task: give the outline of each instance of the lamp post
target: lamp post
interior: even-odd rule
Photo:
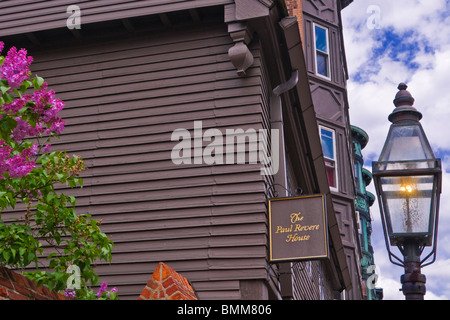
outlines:
[[[406,273],[401,276],[402,290],[407,300],[423,300],[426,290],[425,286],[426,278],[421,272],[421,268],[434,262],[436,257],[436,250],[439,203],[441,188],[441,160],[436,158],[420,123],[422,114],[413,107],[414,99],[407,90],[406,84],[400,83],[394,101],[395,108],[388,118],[392,123],[384,146],[378,161],[372,162],[372,172],[379,203],[386,246],[390,261],[394,264],[404,267]],[[403,260],[396,256],[389,246],[396,246],[403,256]],[[429,253],[421,260],[421,256],[424,251],[425,247],[429,247]]]

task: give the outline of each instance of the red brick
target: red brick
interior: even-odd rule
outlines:
[[[8,270],[6,268],[2,267],[0,267],[0,278],[4,278],[9,279]]]
[[[175,285],[175,282],[173,278],[174,277],[170,277],[166,279],[162,284],[162,285],[164,288],[168,288],[168,287],[173,285],[174,283]]]
[[[185,298],[185,300],[196,300],[197,298],[195,296],[194,292],[189,290],[187,290],[184,288],[179,288],[178,292],[180,292]]]
[[[186,300],[184,295],[183,295],[179,292],[176,293],[169,298],[169,300]]]
[[[48,296],[50,295],[50,290],[45,286],[40,286],[38,287],[37,288],[37,292],[41,294],[41,295]]]
[[[172,269],[165,264],[164,263],[160,263],[161,275],[160,281],[162,281],[166,279],[171,276],[174,272],[173,269]]]
[[[14,289],[14,287],[12,283],[9,279],[1,278],[0,279],[0,286],[5,287],[12,289]]]
[[[65,300],[64,296],[55,292],[50,291],[47,287],[38,287],[36,282],[28,279],[24,276],[14,271],[4,267],[0,267],[0,297],[11,300],[25,300],[36,299],[59,300]]]
[[[142,295],[143,299],[147,299],[146,300],[150,299],[151,296],[153,292],[147,287],[146,286],[142,292],[141,293],[141,297]]]
[[[26,278],[22,275],[16,272],[12,272],[11,274],[11,278],[15,284],[16,285],[24,287],[28,286],[28,282]]]
[[[34,295],[33,296],[35,300],[51,300],[50,297],[50,295],[43,295],[38,293],[34,293]]]
[[[15,292],[11,291],[8,292],[8,298],[9,296],[10,300],[29,300],[29,298]]]
[[[153,279],[158,282],[160,282],[162,277],[161,276],[161,270],[162,266],[159,264],[155,270],[152,275],[152,279]]]
[[[69,298],[64,296],[63,294],[53,292],[53,294],[55,294],[57,299],[60,300],[69,300]]]
[[[179,292],[180,290],[179,286],[178,286],[175,284],[171,286],[167,288],[166,287],[166,292],[167,296],[171,296],[172,295],[176,292]]]
[[[8,295],[8,290],[6,288],[2,287],[0,287],[0,297],[7,297]]]
[[[16,284],[15,287],[15,291],[16,291],[21,294],[25,296],[29,296],[33,294],[33,291],[29,289],[24,286],[21,286]]]
[[[38,287],[36,282],[31,280],[27,278],[25,278],[27,281],[27,287],[32,290],[35,291],[37,291],[37,287]]]
[[[149,299],[163,299],[178,300],[176,299],[196,300],[197,298],[194,291],[186,278],[165,264],[160,262],[154,271],[150,279],[141,294],[138,300]]]
[[[159,283],[153,279],[150,279],[147,284],[147,288],[148,287],[154,290],[158,288],[157,287],[159,286]]]

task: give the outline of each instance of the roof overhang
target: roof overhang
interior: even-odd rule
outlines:
[[[341,288],[336,284],[338,289],[351,289],[351,279],[342,242],[339,228],[328,183],[323,155],[314,107],[311,95],[305,60],[297,19],[294,17],[287,17],[280,20],[280,25],[283,31],[290,61],[291,67],[299,72],[299,80],[293,91],[299,101],[300,105],[301,120],[299,131],[304,133],[307,139],[307,145],[308,149],[306,155],[309,159],[315,178],[319,193],[325,194],[327,203],[327,216],[330,239],[334,254],[332,258],[334,264],[330,266],[333,270],[340,280]]]
[[[265,56],[270,58],[268,69],[273,88],[282,83],[286,83],[295,70],[298,74],[298,81],[292,89],[283,94],[285,100],[291,103],[283,103],[283,115],[286,131],[286,143],[289,147],[290,154],[298,162],[293,170],[297,180],[303,183],[302,188],[305,193],[321,193],[326,195],[327,214],[331,256],[327,263],[328,268],[333,275],[333,289],[339,291],[352,288],[350,272],[347,263],[338,223],[327,178],[315,111],[312,99],[298,22],[296,17],[284,17],[278,12],[285,12],[284,1],[254,0],[235,0],[235,3],[225,6],[225,20],[228,24],[239,23],[247,29],[258,34]]]

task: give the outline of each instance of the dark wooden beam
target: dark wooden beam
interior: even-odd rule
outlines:
[[[81,33],[78,29],[69,29],[73,36],[77,39],[81,39],[83,37]]]
[[[198,10],[194,9],[190,9],[188,10],[191,17],[194,22],[195,23],[199,23],[201,22],[201,18],[199,13]]]
[[[167,14],[163,13],[159,14],[159,17],[161,21],[165,27],[171,27],[172,25],[172,24]]]
[[[31,32],[27,33],[26,34],[27,38],[35,45],[40,45],[41,43],[40,39],[33,33]]]
[[[128,32],[133,33],[135,32],[135,29],[132,23],[129,19],[125,18],[121,20],[123,25],[124,25],[125,28]]]

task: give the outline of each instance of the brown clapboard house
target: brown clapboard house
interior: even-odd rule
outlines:
[[[84,188],[70,191],[77,199],[77,212],[90,214],[96,219],[102,219],[102,228],[115,242],[112,264],[99,263],[96,269],[102,280],[118,288],[121,299],[137,299],[158,263],[164,262],[189,280],[199,299],[332,299],[355,298],[360,290],[358,271],[353,270],[356,248],[352,235],[351,182],[343,176],[352,174],[347,152],[348,119],[345,101],[345,76],[342,72],[342,54],[329,52],[332,70],[331,79],[318,78],[311,65],[313,57],[311,25],[314,4],[325,3],[335,20],[319,20],[337,42],[333,50],[341,47],[339,11],[344,1],[303,1],[305,14],[293,16],[289,1],[255,0],[164,0],[120,1],[116,0],[78,1],[80,28],[68,28],[67,23],[74,11],[68,11],[69,1],[14,0],[0,2],[0,38],[8,46],[25,47],[34,58],[32,71],[42,76],[67,104],[62,116],[66,121],[66,128],[60,140],[53,142],[53,148],[81,155],[89,169],[83,173]],[[280,169],[276,175],[261,175],[261,164],[174,164],[170,155],[177,142],[171,140],[172,133],[181,127],[193,133],[195,121],[202,121],[203,130],[235,128],[281,129]],[[329,259],[271,264],[268,259],[268,198],[317,193],[326,194],[329,246]],[[329,187],[329,169],[332,165],[322,150],[320,127],[334,130],[341,158],[335,163],[346,173],[338,175],[339,187]],[[336,109],[331,117],[322,102],[337,98]]]

